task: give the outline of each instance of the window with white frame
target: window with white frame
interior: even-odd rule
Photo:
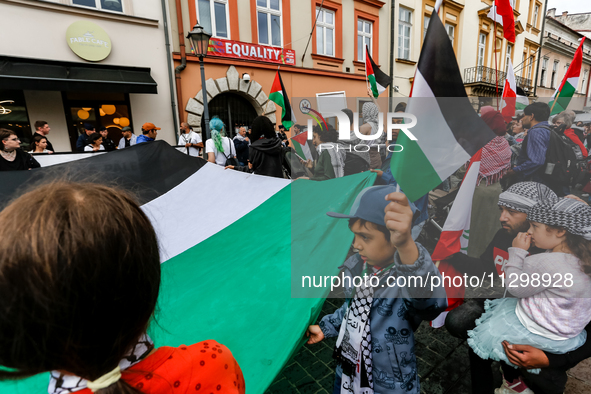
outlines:
[[[72,0],[72,4],[75,5],[95,8],[98,9],[117,12],[123,12],[123,0]]]
[[[400,7],[399,12],[399,18],[398,41],[398,58],[403,59],[409,60],[410,58],[411,38],[412,22],[412,11],[403,7]]]
[[[505,64],[506,64],[505,69],[505,73],[508,73],[508,68],[512,58],[512,45],[508,44],[507,47],[506,51],[506,55]]]
[[[478,52],[477,65],[479,67],[484,65],[486,48],[486,43],[487,37],[485,33],[480,33],[479,38]]]
[[[535,60],[534,55],[530,55],[528,62],[527,75],[527,79],[532,79],[532,74],[534,62]]]
[[[423,28],[423,40],[425,39],[429,24],[430,20],[430,16],[425,15],[424,17]]]
[[[446,23],[445,28],[452,45],[452,46],[454,45],[455,33],[455,25],[448,23]]]
[[[358,52],[357,57],[358,61],[365,61],[365,47],[367,46],[369,52],[372,53],[372,34],[373,26],[372,22],[368,21],[358,18],[357,41],[357,46]]]
[[[553,66],[551,77],[551,83],[550,87],[553,88],[555,88],[555,82],[556,76],[558,69],[559,61],[555,60]]]
[[[586,86],[588,74],[589,70],[584,70],[581,87],[581,93],[586,93]]]
[[[542,61],[541,75],[540,80],[540,86],[545,86],[547,71],[549,59],[549,58],[544,57]]]
[[[199,23],[204,29],[206,31],[210,33],[215,37],[230,38],[228,27],[229,14],[228,7],[228,0],[195,0],[197,3],[197,19]]]
[[[532,26],[533,26],[537,28],[539,11],[539,7],[537,4],[534,8],[534,10],[532,22]]]
[[[258,30],[259,44],[278,46],[282,46],[282,32],[281,9],[281,0],[257,0],[257,18]]]
[[[335,56],[335,14],[334,12],[323,8],[317,7],[316,11],[317,13],[316,31],[317,41],[316,50],[317,54],[329,56]]]

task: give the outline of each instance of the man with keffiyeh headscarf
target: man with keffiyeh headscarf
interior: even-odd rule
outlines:
[[[453,254],[446,260],[461,273],[470,276],[478,276],[502,273],[502,269],[509,256],[508,250],[517,234],[526,231],[529,227],[527,215],[532,207],[541,202],[554,201],[558,198],[555,193],[545,185],[534,182],[522,182],[513,185],[499,196],[498,205],[501,212],[500,219],[501,229],[497,231],[489,245],[479,258],[470,257],[462,253]],[[524,348],[527,352],[520,355],[534,367],[542,367],[542,372],[538,375],[526,375],[527,386],[514,368],[503,368],[505,389],[499,393],[528,393],[528,385],[537,393],[562,393],[566,379],[565,371],[591,355],[591,341],[587,341],[582,347],[568,354],[556,355],[530,347]],[[475,327],[475,320],[479,318],[484,311],[484,299],[469,299],[462,305],[449,312],[445,322],[446,329],[457,338],[466,339],[468,330]],[[494,386],[490,360],[481,360],[470,348],[469,352],[472,392],[493,394]],[[536,254],[544,251],[533,247],[529,249],[530,254]],[[544,359],[544,365],[537,364]]]

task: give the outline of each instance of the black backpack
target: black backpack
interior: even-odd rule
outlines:
[[[544,170],[543,177],[548,181],[552,183],[567,186],[571,183],[571,180],[577,172],[577,155],[575,152],[575,147],[581,150],[574,142],[564,135],[560,135],[554,131],[550,129],[550,136],[545,163],[543,169]]]

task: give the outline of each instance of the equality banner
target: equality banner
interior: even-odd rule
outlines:
[[[295,65],[295,52],[294,50],[247,43],[216,38],[209,41],[208,56],[217,56],[231,58],[237,58],[249,60],[261,61],[270,63],[290,65]]]

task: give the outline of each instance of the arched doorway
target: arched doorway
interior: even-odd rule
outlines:
[[[210,119],[217,115],[223,121],[226,126],[227,135],[231,138],[235,136],[237,128],[243,126],[249,126],[257,116],[257,112],[251,103],[247,99],[236,93],[226,92],[215,96],[208,105]],[[204,130],[204,117],[201,120],[201,129]]]

